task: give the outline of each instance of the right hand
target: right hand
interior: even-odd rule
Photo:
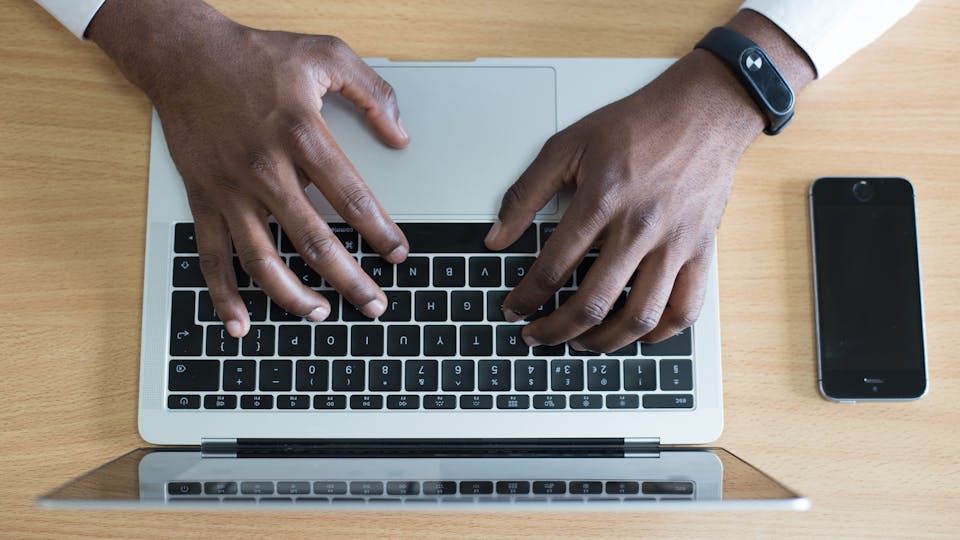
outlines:
[[[409,244],[334,140],[319,112],[326,92],[339,92],[365,111],[367,120],[384,143],[394,147],[405,147],[410,141],[399,120],[399,111],[392,88],[338,38],[256,30],[236,24],[197,0],[181,0],[172,2],[107,2],[90,27],[89,35],[112,57],[127,77],[146,92],[158,110],[172,157],[182,175],[195,221],[201,268],[215,308],[231,336],[240,337],[250,331],[248,312],[238,293],[232,261],[232,241],[243,268],[281,308],[316,322],[327,318],[331,308],[326,298],[302,284],[280,258],[266,223],[272,214],[308,264],[366,316],[375,318],[386,309],[386,296],[348,253],[316,211],[303,189],[310,183],[316,185],[333,207],[380,255],[393,264],[405,260]]]

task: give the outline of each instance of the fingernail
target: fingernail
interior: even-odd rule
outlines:
[[[237,338],[242,337],[243,325],[239,321],[235,320],[231,320],[224,323],[227,331],[232,337]]]
[[[488,232],[485,238],[485,243],[489,243],[494,241],[499,234],[502,227],[502,223],[498,218]]]
[[[568,340],[568,345],[572,348],[577,351],[586,351],[586,349],[579,341],[575,340],[570,340],[569,342]]]
[[[320,306],[316,308],[305,317],[308,320],[314,322],[320,322],[326,319],[330,312],[329,308],[324,306]]]
[[[514,311],[504,307],[502,310],[504,318],[508,322],[518,322],[521,318],[520,314],[519,314]]]
[[[386,255],[386,259],[390,262],[395,264],[400,263],[405,259],[408,254],[408,249],[401,245],[396,248]]]
[[[403,137],[409,139],[409,136],[406,130],[403,122],[402,119],[398,118],[397,123],[399,130]]]
[[[535,347],[541,345],[543,343],[534,338],[529,336],[522,336],[523,339],[526,344],[530,347]]]
[[[364,315],[370,318],[374,318],[380,315],[384,312],[386,307],[385,302],[379,299],[376,299],[366,304],[359,309]]]

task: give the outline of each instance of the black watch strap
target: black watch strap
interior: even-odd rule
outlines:
[[[776,136],[794,117],[794,93],[780,72],[761,47],[735,30],[723,27],[718,27],[711,30],[695,47],[710,51],[730,66],[758,105],[768,121],[763,133]]]

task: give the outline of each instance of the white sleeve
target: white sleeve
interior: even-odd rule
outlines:
[[[105,0],[35,0],[39,4],[75,35],[83,40],[85,31]]]
[[[759,12],[777,25],[803,49],[813,62],[818,78],[824,76],[859,50],[875,40],[915,7],[920,0],[746,0],[740,9],[749,9]]]

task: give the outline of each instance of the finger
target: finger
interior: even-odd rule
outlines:
[[[330,314],[330,305],[326,298],[303,284],[278,255],[275,243],[266,224],[266,211],[262,211],[260,216],[257,212],[246,212],[234,214],[227,218],[242,267],[269,296],[289,313],[300,315],[312,321],[322,321]]]
[[[504,317],[510,322],[514,322],[534,312],[554,294],[569,278],[586,253],[590,250],[603,225],[594,216],[596,209],[589,197],[577,194],[558,225],[556,230],[547,241],[540,254],[521,281],[508,295],[504,300],[503,307]]]
[[[249,330],[250,324],[248,311],[237,290],[237,282],[232,260],[232,247],[226,223],[220,215],[212,216],[195,208],[195,231],[201,269],[215,310],[230,335],[235,338],[243,337]]]
[[[371,278],[360,267],[357,262],[318,214],[305,194],[301,191],[298,196],[293,196],[288,199],[286,206],[273,212],[275,217],[307,264],[320,274],[327,282],[343,295],[346,301],[355,306],[367,317],[374,318],[382,314],[386,308],[386,296]]]
[[[388,261],[395,264],[403,261],[410,250],[404,235],[382,207],[364,181],[334,140],[322,118],[318,118],[311,124],[313,128],[309,133],[300,133],[291,143],[296,163],[316,186],[341,217],[348,223],[382,256]]]
[[[643,342],[658,342],[676,335],[685,329],[693,325],[699,316],[704,300],[709,269],[713,251],[711,249],[685,264],[680,270],[662,316],[657,326],[650,331],[642,335]]]
[[[500,250],[506,248],[518,239],[534,219],[536,215],[572,176],[573,151],[568,143],[569,137],[564,131],[549,138],[538,155],[519,178],[506,192],[503,197],[497,220],[491,228],[485,239],[486,246],[492,250]]]
[[[631,289],[623,308],[613,314],[605,321],[570,342],[571,347],[578,350],[588,350],[600,352],[608,352],[617,350],[632,342],[636,341],[656,327],[660,322],[675,282],[680,264],[673,262],[673,258],[663,249],[659,249],[644,258],[637,269],[637,276],[632,283]]]

